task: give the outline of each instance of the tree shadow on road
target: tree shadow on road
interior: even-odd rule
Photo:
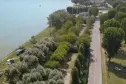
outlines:
[[[96,61],[93,59],[93,54],[91,52],[94,50],[90,49],[90,57],[89,61],[90,59],[90,64],[94,62]]]
[[[109,62],[108,64],[107,62],[108,70],[108,71],[113,73],[118,77],[124,79],[126,79],[126,66],[121,66],[123,65],[113,62]],[[119,68],[123,70],[116,70],[115,67],[118,67]]]

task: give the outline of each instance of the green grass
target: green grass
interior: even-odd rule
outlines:
[[[126,68],[126,52],[123,48],[123,50],[119,51],[117,55],[115,56],[116,57],[111,60],[112,64],[111,62],[108,66],[109,69],[107,70],[109,71],[108,75],[109,77],[108,84],[126,84],[126,73],[122,72],[123,71],[118,71],[118,72],[114,70],[115,66],[120,66],[118,67],[123,66],[125,66]]]
[[[102,84],[107,84],[107,69],[106,60],[105,51],[101,46],[101,56],[102,54],[101,61],[102,59],[101,63],[102,62],[101,66],[102,68]],[[101,43],[102,41],[102,33],[101,35]]]
[[[4,58],[0,63],[0,72],[4,72],[8,67],[7,60],[13,58],[15,59],[15,63],[19,62],[19,58],[20,57],[16,56],[15,49],[14,51]],[[51,28],[47,28],[43,31],[39,33],[39,34],[35,36],[36,40],[39,41],[49,36],[50,36],[50,30],[53,34],[54,28],[53,27]],[[26,48],[28,48],[32,46],[33,44],[30,42],[28,41],[21,46],[24,46]],[[0,84],[3,83],[1,84],[6,84],[6,77],[3,75],[0,79]]]

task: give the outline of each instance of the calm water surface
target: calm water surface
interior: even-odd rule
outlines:
[[[47,19],[48,15],[56,10],[61,9],[65,9],[66,7],[71,5],[71,4],[70,0],[0,0],[0,59],[2,58],[11,52],[20,45],[22,44],[29,39],[33,35],[35,35],[41,31],[46,27],[47,27]],[[38,6],[41,5],[41,7]]]

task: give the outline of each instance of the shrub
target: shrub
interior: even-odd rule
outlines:
[[[45,67],[52,68],[58,68],[60,65],[59,61],[48,61],[45,65]]]
[[[22,63],[19,63],[17,68],[21,74],[21,75],[28,72],[29,70],[27,64],[23,62],[24,63],[20,62]]]
[[[47,80],[48,77],[47,76],[46,70],[43,66],[39,65],[37,67],[31,70],[31,73],[38,72],[40,73],[43,78],[43,80]]]
[[[37,42],[35,36],[32,36],[30,41],[32,44],[36,44]]]
[[[33,68],[37,66],[38,64],[38,58],[35,56],[31,56],[33,55],[29,56],[28,55],[24,57],[23,62],[25,62],[27,64],[28,68]]]
[[[61,72],[56,69],[52,70],[51,69],[48,77],[48,79],[52,79],[56,77],[58,78],[54,80],[58,81],[56,80],[60,79],[63,79],[63,75],[62,72]]]
[[[10,65],[9,67],[5,72],[5,77],[6,75],[8,82],[9,80],[9,84],[16,84],[17,81],[19,81],[20,73],[18,69],[17,69],[15,65]]]
[[[56,84],[64,84],[64,80],[58,79],[60,80],[57,80]]]
[[[76,43],[77,47],[78,45],[78,50],[81,43],[82,44],[83,44],[85,48],[89,48],[90,46],[90,39],[89,35],[85,34],[83,34],[78,40]]]
[[[38,72],[33,72],[35,73],[30,73],[24,74],[22,79],[24,83],[25,84],[32,83],[38,81],[42,81],[42,77],[40,73]]]
[[[56,84],[56,81],[52,79],[50,79],[48,83],[49,84]]]
[[[60,43],[60,44],[56,50],[52,55],[50,59],[53,60],[61,61],[64,60],[64,59],[68,52],[70,48],[70,43],[68,42],[64,42]]]
[[[33,55],[37,57],[39,61],[40,64],[44,64],[45,62],[45,61],[49,60],[50,56],[51,55],[54,50],[55,52],[56,47],[57,49],[57,44],[54,40],[54,38],[48,37],[50,38],[45,38],[45,39],[40,41],[33,45],[33,47],[31,48],[26,49],[23,55],[20,56],[20,61],[24,61],[23,60],[26,55]]]
[[[74,43],[77,39],[77,36],[73,33],[69,33],[65,35],[63,35],[60,37],[60,41],[65,41],[70,43]]]
[[[35,82],[29,84],[47,84],[43,81],[37,81]]]
[[[77,36],[79,33],[80,29],[75,27],[76,26],[72,26],[68,31],[68,32],[72,32],[76,34]]]

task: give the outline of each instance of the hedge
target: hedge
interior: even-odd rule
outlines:
[[[60,61],[64,60],[64,59],[68,52],[70,48],[70,43],[68,42],[61,42],[57,49],[55,51],[52,55],[50,59],[53,60]]]
[[[50,68],[58,68],[60,65],[59,61],[51,61],[51,60],[47,62],[44,66]]]
[[[60,37],[60,41],[66,41],[70,43],[74,43],[77,39],[77,38],[76,34],[72,33],[68,33],[68,34],[63,35]]]

